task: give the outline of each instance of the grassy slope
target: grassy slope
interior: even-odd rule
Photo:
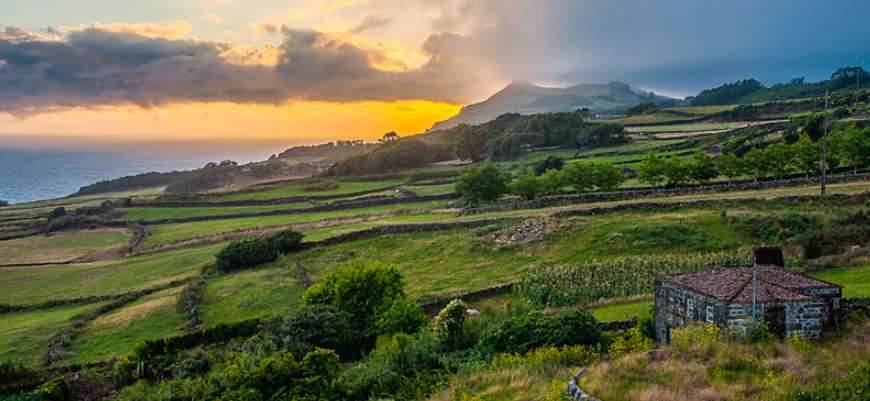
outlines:
[[[0,361],[7,360],[17,360],[29,366],[37,366],[50,344],[52,336],[68,324],[71,318],[77,314],[96,309],[100,304],[89,304],[80,306],[62,307],[39,311],[14,313],[0,315]]]
[[[684,251],[695,252],[737,248],[748,244],[743,238],[723,225],[717,213],[713,211],[695,211],[695,212],[642,215],[624,213],[578,220],[563,230],[553,233],[538,241],[516,246],[499,246],[490,240],[488,234],[492,229],[459,229],[440,232],[393,235],[361,240],[301,253],[294,258],[308,268],[316,280],[331,271],[333,267],[354,261],[377,262],[395,266],[401,271],[408,284],[408,292],[413,297],[436,294],[444,295],[478,289],[515,280],[522,269],[544,263],[569,263],[596,258],[626,256],[638,253],[654,254]],[[674,226],[669,221],[683,219],[680,224],[689,228],[689,234],[676,237],[660,236],[654,239],[644,238],[647,232],[659,233]]]
[[[405,188],[421,196],[436,195],[451,193],[456,192],[454,183],[450,183],[446,184],[435,185],[419,186],[406,186]]]
[[[844,287],[844,297],[851,298],[870,297],[870,266],[865,266],[861,267],[829,269],[809,274],[816,278],[833,283],[838,284]]]
[[[217,244],[209,246],[189,248],[98,263],[0,269],[0,304],[30,304],[42,302],[52,299],[67,299],[93,295],[100,295],[124,293],[168,282],[177,279],[197,274],[200,268],[213,260],[213,256],[224,244]]]
[[[313,196],[336,195],[352,193],[372,190],[394,186],[402,182],[398,180],[391,180],[387,181],[357,182],[341,182],[337,188],[326,191],[305,191],[305,187],[310,184],[301,184],[297,183],[256,192],[238,193],[228,195],[214,199],[216,201],[243,200],[256,199],[254,200],[267,199],[272,199],[299,196]]]
[[[203,322],[207,327],[222,322],[226,323],[235,322],[263,315],[286,313],[293,310],[299,303],[303,287],[295,272],[278,264],[272,264],[253,270],[245,271],[219,276],[209,281],[205,288],[204,297],[204,304],[201,310]]]
[[[240,213],[249,213],[265,211],[292,209],[297,209],[313,206],[309,203],[302,202],[298,203],[294,203],[275,205],[236,207],[135,207],[124,209],[125,213],[118,220],[131,221],[152,220],[182,218],[196,216],[216,216]]]
[[[125,230],[107,229],[83,231],[54,233],[49,236],[33,236],[0,243],[0,263],[7,264],[62,262],[89,254],[114,248],[126,246],[131,234]]]
[[[669,125],[645,127],[631,127],[627,128],[627,132],[684,132],[701,131],[724,130],[730,129],[735,125],[731,123],[693,123],[689,124]]]
[[[142,341],[156,339],[181,333],[185,326],[185,317],[176,311],[176,301],[182,287],[176,287],[151,294],[123,307],[101,316],[88,324],[69,350],[71,362],[80,363],[92,362],[122,356],[132,351],[135,345]]]
[[[152,235],[146,238],[142,245],[146,249],[150,247],[202,236],[213,235],[229,231],[261,228],[311,222],[325,219],[347,217],[368,214],[389,212],[398,210],[434,208],[441,206],[445,202],[417,202],[411,203],[363,208],[277,216],[258,217],[218,220],[200,222],[160,225],[151,227]]]

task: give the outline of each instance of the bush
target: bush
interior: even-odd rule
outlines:
[[[287,254],[296,252],[302,249],[301,244],[304,235],[303,234],[293,230],[284,230],[270,236],[268,240],[273,248],[278,252],[282,254]]]
[[[487,354],[502,353],[525,353],[533,349],[546,345],[558,346],[583,344],[589,345],[598,343],[601,337],[601,333],[596,320],[587,310],[578,309],[569,311],[554,313],[533,312],[523,315],[509,317],[485,329],[479,343],[480,350]]]
[[[398,297],[403,297],[403,280],[397,269],[377,264],[366,265],[359,262],[339,269],[329,275],[308,289],[303,295],[303,302],[305,306],[322,305],[330,305],[351,315],[352,321],[360,331],[357,335],[369,337],[377,335],[378,331],[375,325],[378,317],[377,313],[383,311]]]
[[[854,370],[850,375],[821,383],[808,390],[800,390],[785,399],[789,401],[866,401],[870,391],[870,360],[862,366]]]
[[[508,190],[509,178],[491,163],[486,162],[463,173],[459,178],[456,185],[456,189],[462,196],[465,201],[474,206],[495,201],[502,197]]]
[[[0,364],[0,394],[37,383],[42,379],[43,374],[28,368],[19,362],[11,361],[2,361]]]
[[[329,305],[313,305],[301,309],[292,316],[265,324],[262,330],[262,335],[280,345],[287,347],[302,344],[335,350],[338,354],[346,359],[359,357],[362,345],[358,339],[357,333],[352,322],[352,316],[348,313]]]
[[[466,342],[465,332],[464,328],[467,311],[467,305],[462,301],[457,299],[452,301],[439,312],[434,321],[434,333],[443,346],[448,349],[457,349],[463,346]]]
[[[218,270],[226,272],[253,267],[265,263],[276,261],[279,255],[278,252],[271,242],[266,239],[259,238],[249,240],[235,241],[223,248],[216,256],[216,266]]]
[[[530,175],[525,175],[516,179],[510,184],[510,193],[516,195],[526,200],[532,200],[539,196],[542,192],[540,182],[537,177]]]
[[[549,170],[561,170],[565,164],[563,159],[560,157],[551,155],[535,164],[534,169],[534,173],[537,177],[545,173]]]
[[[401,333],[410,334],[415,333],[426,324],[426,316],[420,306],[401,297],[396,297],[387,309],[379,313],[375,324],[378,334],[388,334]]]
[[[71,391],[66,381],[62,378],[58,378],[47,382],[40,386],[34,393],[34,394],[38,396],[40,400],[47,401],[67,401],[72,399]]]

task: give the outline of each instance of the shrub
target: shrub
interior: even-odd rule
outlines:
[[[549,170],[561,170],[565,164],[563,159],[560,157],[551,155],[535,164],[534,169],[534,173],[537,177],[545,173]]]
[[[21,363],[14,361],[2,361],[0,364],[0,394],[4,393],[8,391],[34,384],[39,382],[43,376],[42,373],[35,371],[26,367]]]
[[[495,166],[488,161],[463,173],[459,178],[456,185],[456,189],[462,196],[465,201],[474,206],[495,201],[502,197],[508,190],[508,177]]]
[[[277,260],[278,256],[278,252],[269,240],[259,238],[249,240],[235,241],[223,248],[216,256],[216,266],[218,270],[225,272],[248,268]]]
[[[47,382],[40,386],[34,393],[43,401],[67,401],[72,399],[71,391],[66,381],[62,378],[58,378]]]
[[[384,310],[395,298],[404,296],[403,289],[403,280],[397,269],[377,264],[368,264],[357,263],[338,269],[308,289],[303,295],[303,303],[308,306],[317,305],[330,305],[341,311],[349,313],[355,325],[363,331],[358,335],[367,336],[373,336],[377,334],[375,323],[377,319],[377,313]]]
[[[268,240],[273,248],[278,252],[282,254],[287,254],[296,252],[302,249],[301,242],[303,238],[303,234],[293,230],[284,230],[270,236]]]
[[[524,175],[514,180],[510,186],[510,192],[515,195],[519,196],[524,199],[529,200],[535,199],[537,197],[541,194],[541,187],[538,178],[532,175]]]
[[[467,310],[467,305],[462,301],[457,299],[452,301],[444,308],[439,312],[435,319],[434,326],[434,333],[443,346],[449,349],[457,349],[461,347],[465,344],[466,340],[464,328]]]
[[[584,344],[588,345],[597,343],[600,339],[601,333],[597,323],[590,313],[585,310],[579,309],[570,311],[555,313],[532,312],[524,315],[510,317],[502,320],[484,330],[479,343],[480,350],[486,354],[503,353],[525,353],[535,348],[546,345],[558,346]]]
[[[402,297],[396,297],[383,312],[379,313],[378,317],[375,323],[378,334],[389,334],[400,333],[411,334],[417,332],[417,330],[426,324],[426,317],[421,307],[415,303],[409,301]]]
[[[628,330],[615,338],[608,348],[608,357],[611,359],[616,359],[622,356],[635,353],[647,351],[655,348],[655,343],[644,331],[642,327],[637,326]]]
[[[335,350],[339,354],[347,359],[359,356],[361,346],[350,314],[329,305],[312,305],[301,309],[290,317],[274,321],[268,322],[262,330],[262,335],[285,347],[302,344]]]
[[[800,390],[785,399],[788,401],[865,401],[870,393],[870,360],[862,366],[856,369],[849,375],[845,377],[830,380],[819,384],[808,390]]]
[[[54,220],[64,216],[66,216],[67,213],[64,207],[58,207],[54,209],[47,216],[49,220]]]

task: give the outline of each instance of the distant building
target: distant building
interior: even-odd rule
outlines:
[[[671,330],[698,322],[704,322],[724,328],[735,327],[744,331],[752,320],[753,287],[755,288],[756,318],[765,322],[774,333],[783,338],[789,338],[797,334],[809,339],[819,339],[825,327],[836,323],[841,306],[842,290],[840,286],[783,269],[782,252],[779,248],[755,248],[754,253],[754,262],[757,266],[756,285],[753,286],[753,267],[725,268],[713,268],[694,272],[663,276],[656,280],[655,295],[655,328],[656,342],[669,343],[671,339]]]

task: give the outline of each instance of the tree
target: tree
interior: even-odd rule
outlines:
[[[458,135],[454,147],[454,154],[457,158],[465,160],[470,160],[477,162],[484,160],[486,156],[487,144],[489,136],[484,130],[477,127],[462,126],[462,129]]]
[[[592,165],[593,184],[601,191],[613,191],[625,182],[625,176],[622,170],[611,163],[613,162],[605,162],[601,163],[596,163]]]
[[[434,322],[434,333],[443,346],[449,349],[456,349],[462,346],[466,340],[465,335],[465,322],[467,310],[467,305],[462,301],[457,299],[452,301],[443,309],[437,315]]]
[[[675,186],[683,186],[690,180],[692,171],[690,165],[675,155],[673,155],[663,161],[663,172],[666,179],[667,179],[668,185]]]
[[[541,195],[547,196],[558,195],[561,191],[561,189],[564,185],[562,174],[556,170],[549,170],[544,174],[537,178]]]
[[[651,151],[647,155],[643,161],[638,165],[638,179],[642,182],[646,183],[656,188],[664,179],[664,164],[662,160],[656,153]]]
[[[495,201],[502,197],[508,190],[508,186],[509,178],[495,166],[488,161],[467,171],[460,176],[456,185],[456,189],[462,196],[465,201],[474,206]]]
[[[693,153],[693,157],[690,163],[690,175],[692,179],[700,184],[704,184],[717,177],[718,173],[716,166],[711,157],[705,152],[697,150]]]
[[[590,163],[576,162],[567,165],[561,172],[562,174],[562,182],[573,187],[575,192],[580,193],[591,191],[595,185],[595,172]]]
[[[819,144],[813,142],[807,134],[801,134],[797,142],[792,145],[793,149],[793,154],[795,158],[795,164],[799,170],[805,172],[807,179],[812,175],[817,174],[820,170],[820,148]]]
[[[857,168],[870,166],[870,127],[860,129],[852,123],[845,131],[842,135],[843,139],[843,149],[845,157]]]
[[[272,262],[278,259],[279,254],[277,250],[268,239],[262,238],[253,239],[233,242],[221,249],[216,256],[216,268],[222,272],[226,272],[253,267],[265,263]]]
[[[379,335],[399,333],[412,334],[417,332],[419,328],[426,324],[427,320],[425,315],[421,307],[415,303],[407,300],[403,297],[396,297],[388,308],[379,313],[375,325]]]
[[[543,175],[545,173],[549,170],[561,170],[564,165],[564,159],[557,156],[552,155],[534,165],[534,174],[537,176]]]
[[[760,179],[769,175],[770,171],[770,161],[764,151],[757,148],[753,148],[743,156],[743,160],[747,170],[752,176],[756,182]]]
[[[385,133],[379,140],[379,142],[391,142],[400,139],[400,137],[396,132],[392,131]]]
[[[524,175],[514,180],[510,186],[510,193],[519,196],[524,199],[531,200],[535,198],[541,194],[540,182],[539,182],[538,178],[532,175]]]
[[[792,170],[792,164],[795,158],[793,151],[793,148],[782,142],[778,142],[767,147],[764,151],[764,155],[768,162],[770,171],[777,177],[781,179],[789,172]]]
[[[268,239],[275,250],[282,254],[287,254],[302,250],[301,242],[303,238],[303,234],[290,229],[281,231],[270,236]]]
[[[340,268],[306,290],[302,298],[303,304],[307,306],[320,305],[330,305],[342,311],[349,313],[360,330],[360,335],[373,336],[379,333],[376,324],[378,313],[387,310],[397,297],[404,297],[403,289],[404,283],[398,269],[377,264],[364,264],[358,261],[357,263]]]
[[[744,174],[744,170],[745,170],[743,161],[735,154],[729,152],[721,155],[716,162],[716,166],[718,171],[729,179],[729,183],[733,183],[734,179]]]

